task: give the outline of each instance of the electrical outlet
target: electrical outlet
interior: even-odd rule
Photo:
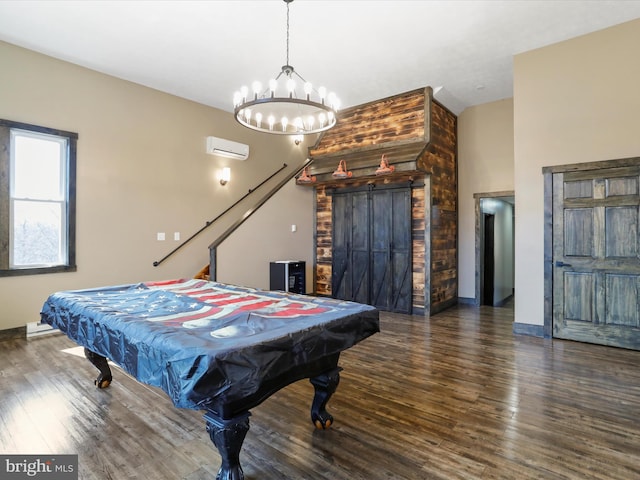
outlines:
[[[165,233],[163,232],[158,232],[157,235],[157,241],[165,241]]]

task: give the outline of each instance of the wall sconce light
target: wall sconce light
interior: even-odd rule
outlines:
[[[302,142],[304,138],[302,134],[297,134],[299,135],[294,135],[293,138],[295,144],[298,145]]]
[[[310,176],[308,172],[308,167],[304,167],[304,168],[301,174],[295,181],[299,184],[307,184],[314,183],[316,180],[316,176]]]
[[[352,177],[352,172],[348,171],[347,172],[347,168],[345,160],[340,160],[338,167],[333,173],[332,176],[337,179],[341,179],[348,178]]]
[[[391,174],[395,170],[395,166],[390,166],[387,159],[387,155],[383,153],[381,160],[379,168],[376,170],[375,174],[378,175],[382,175]]]
[[[229,182],[230,178],[230,168],[228,167],[224,167],[221,172],[220,179],[220,184],[224,186],[225,185]]]

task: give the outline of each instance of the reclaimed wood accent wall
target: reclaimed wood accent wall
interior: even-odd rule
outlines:
[[[416,159],[423,151],[429,141],[430,129],[430,110],[429,105],[432,93],[431,87],[426,87],[347,109],[340,113],[337,125],[320,137],[315,146],[309,149],[309,155],[313,162],[310,167],[310,173],[315,176],[320,183],[333,181],[332,174],[341,160],[345,161],[354,178],[369,177],[376,180],[375,170],[379,167],[382,155],[386,154],[396,173],[416,171]]]
[[[326,187],[319,185],[316,189],[316,203],[315,208],[316,212],[315,235],[316,252],[315,267],[315,283],[314,290],[316,294],[320,295],[331,296],[332,260],[332,200],[331,196],[326,194]]]
[[[432,100],[432,109],[431,140],[425,151],[418,160],[418,168],[430,174],[431,179],[431,314],[441,311],[456,303],[458,294],[457,261],[457,117],[437,102]]]
[[[332,259],[332,198],[327,192],[328,188],[412,181],[411,193],[412,213],[412,289],[414,314],[435,313],[457,303],[457,117],[434,99],[431,88],[427,87],[348,109],[341,113],[337,125],[323,135],[309,152],[313,162],[309,172],[316,177],[316,213],[315,236],[316,245],[315,292],[320,295],[331,295]],[[337,180],[331,176],[340,159],[346,159],[348,171],[353,171],[353,178]],[[392,175],[378,176],[374,175],[383,153],[396,169]]]
[[[430,297],[428,293],[430,289],[430,276],[427,274],[425,266],[430,264],[429,259],[430,253],[429,248],[430,238],[429,234],[428,209],[426,199],[430,190],[429,178],[425,176],[425,181],[424,185],[421,183],[411,189],[412,217],[412,302],[414,314],[422,314],[430,312]]]
[[[340,111],[339,121],[329,134],[323,135],[312,149],[312,156],[324,158],[328,156],[349,154],[373,147],[387,146],[391,142],[395,144],[403,142],[428,141],[425,137],[425,89],[419,89]]]

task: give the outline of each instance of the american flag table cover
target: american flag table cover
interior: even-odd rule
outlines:
[[[260,290],[201,280],[179,279],[54,293],[45,301],[41,314],[42,320],[65,333],[70,339],[96,353],[112,360],[139,381],[162,388],[169,396],[177,408],[207,409],[216,404],[235,401],[249,396],[283,371],[340,352],[379,331],[378,311],[373,307],[352,302],[280,292]]]

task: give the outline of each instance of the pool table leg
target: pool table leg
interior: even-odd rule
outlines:
[[[84,347],[84,353],[86,358],[95,366],[100,370],[100,374],[94,382],[94,383],[99,389],[107,388],[110,384],[112,380],[112,374],[106,358]]]
[[[339,373],[342,369],[339,367],[309,379],[314,387],[315,393],[311,409],[311,419],[317,429],[326,429],[330,427],[333,422],[333,416],[326,411],[326,405],[332,395],[336,390],[339,383]]]
[[[245,437],[249,429],[249,419],[250,413],[247,412],[228,420],[221,419],[210,413],[204,415],[206,422],[206,429],[212,441],[217,448],[222,459],[222,463],[215,480],[244,480],[244,475],[239,460],[239,454]]]

